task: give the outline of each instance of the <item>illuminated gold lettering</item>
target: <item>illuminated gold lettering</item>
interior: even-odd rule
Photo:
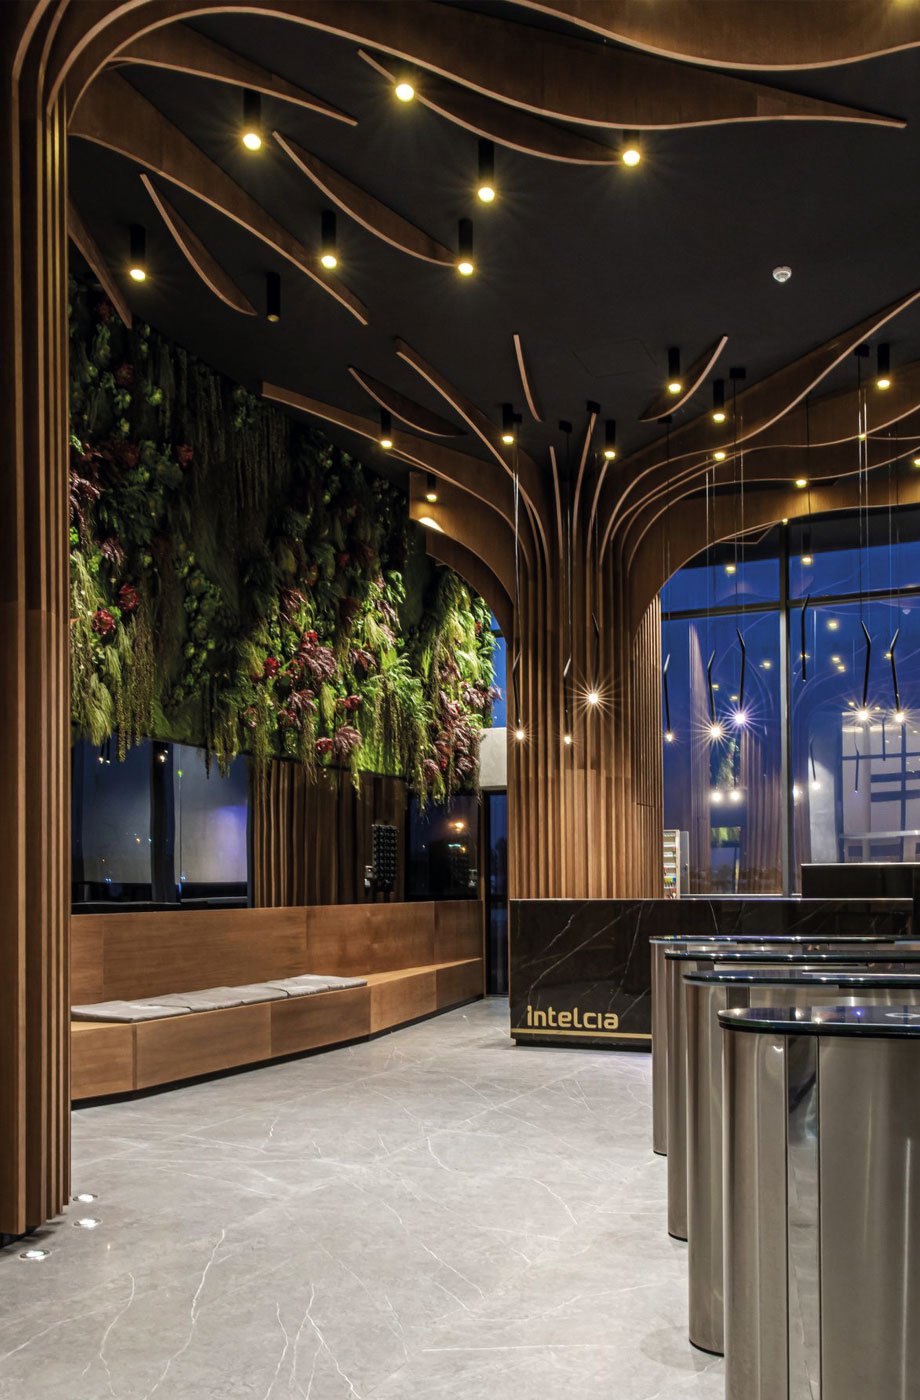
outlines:
[[[567,1011],[561,1011],[558,1016],[558,1024],[560,1028],[569,1028],[572,1024],[572,1013]]]
[[[619,1025],[619,1016],[613,1013],[604,1013],[603,1020],[603,1026],[605,1030],[613,1031],[618,1029]]]
[[[547,1026],[547,1020],[545,1011],[539,1010],[535,1010],[533,1013],[533,1026],[536,1028]]]

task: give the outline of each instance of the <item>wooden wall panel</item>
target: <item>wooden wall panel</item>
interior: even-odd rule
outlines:
[[[481,901],[456,901],[440,901],[434,905],[435,931],[433,961],[442,962],[484,957],[484,907]]]
[[[461,963],[454,967],[438,969],[436,975],[436,1000],[439,1009],[446,1008],[461,1002],[479,997],[484,994],[484,962],[476,963]]]
[[[136,1024],[134,1028],[136,1043],[136,1087],[140,1088],[231,1068],[269,1058],[271,1054],[271,1003],[257,1004]]]
[[[321,772],[313,783],[297,763],[275,760],[261,780],[255,780],[253,810],[253,869],[254,903],[265,908],[307,904],[352,904],[364,899],[364,867],[371,862],[372,824],[379,821],[397,826],[399,850],[404,846],[406,791],[404,780],[377,775],[362,775],[360,791],[355,788],[349,775]],[[405,898],[405,872],[401,861],[396,889],[387,899],[397,903]]]
[[[437,975],[433,970],[406,977],[395,978],[374,983],[371,988],[371,1034],[393,1025],[433,1013],[438,1008]]]
[[[348,976],[482,957],[483,904],[479,901],[425,902],[402,904],[367,904],[276,909],[190,910],[72,916],[73,1004],[195,990],[216,985],[233,985],[308,972]]]

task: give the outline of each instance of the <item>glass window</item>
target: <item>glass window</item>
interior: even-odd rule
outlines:
[[[410,797],[407,828],[408,852],[407,899],[423,899],[478,898],[478,859],[479,811],[478,799],[470,794],[453,797],[449,804],[429,803],[422,809],[415,797]]]
[[[801,863],[872,860],[915,861],[920,856],[920,597],[905,596],[809,608],[805,612],[805,678],[802,673],[802,608],[795,610],[790,634],[791,668],[791,729],[796,873]],[[888,649],[896,630],[900,628],[895,650],[899,703],[895,702],[894,681]],[[863,694],[867,650],[863,622],[872,640],[865,708]]]
[[[689,832],[690,893],[765,893],[782,887],[782,778],[780,624],[777,610],[749,614],[735,613],[701,618],[668,620],[663,624],[663,652],[667,665],[671,739],[664,744],[664,826]],[[737,633],[743,637],[746,658],[742,693],[742,652]]]
[[[248,841],[249,783],[248,760],[242,755],[234,759],[226,776],[221,775],[215,763],[207,770],[204,749],[178,744],[172,746],[174,786],[176,872],[182,900],[246,895],[248,875]]]
[[[507,670],[506,641],[500,630],[497,619],[493,616],[491,620],[491,628],[496,644],[492,659],[494,668],[494,683],[500,691],[500,696],[492,703],[492,727],[505,727],[507,723],[507,694],[506,690]]]
[[[891,511],[875,510],[860,515],[850,512],[794,523],[789,528],[789,597],[856,595],[872,592],[920,588],[920,508],[909,507]]]
[[[489,995],[508,995],[508,860],[507,837],[507,794],[503,792],[483,793],[488,846],[486,854],[487,864],[485,884],[487,941],[486,946],[486,987]]]
[[[778,602],[780,594],[780,546],[778,529],[773,529],[756,541],[747,538],[713,545],[706,553],[674,574],[660,592],[663,613],[743,607],[747,605]]]
[[[119,761],[110,743],[99,749],[82,740],[74,746],[72,765],[73,782],[72,805],[73,900],[78,903],[150,900],[152,896],[151,852],[151,746],[147,741],[129,750],[124,761]]]

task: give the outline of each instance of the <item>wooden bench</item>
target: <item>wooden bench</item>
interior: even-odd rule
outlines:
[[[482,904],[476,900],[438,903],[309,907],[284,909],[83,915],[73,917],[72,1000],[75,1004],[255,982],[313,971],[366,978],[365,986],[135,1023],[72,1022],[71,1091],[75,1100],[142,1089],[367,1037],[483,995]]]

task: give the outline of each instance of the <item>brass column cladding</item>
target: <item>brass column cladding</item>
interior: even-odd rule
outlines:
[[[6,534],[0,567],[0,829],[5,871],[0,894],[0,1234],[18,1234],[61,1211],[69,1191],[69,972],[67,906],[69,891],[69,727],[66,208],[66,115],[63,100],[47,104],[43,55],[60,14],[56,5],[2,6],[0,26],[2,128],[6,142],[0,188],[4,237],[0,247],[0,335],[5,350],[0,360],[4,409],[0,422],[0,479]]]

